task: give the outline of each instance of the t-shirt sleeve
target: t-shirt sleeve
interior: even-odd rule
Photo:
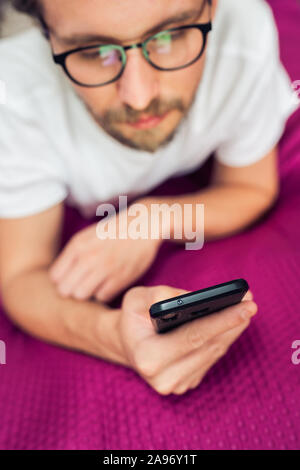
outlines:
[[[0,105],[0,123],[1,127],[0,142],[0,218],[15,218],[29,216],[43,211],[64,200],[67,195],[67,188],[63,165],[55,147],[44,130],[42,122],[39,122],[39,112],[31,108],[25,99],[23,103],[19,103],[18,108],[12,108],[5,104]]]
[[[287,119],[299,106],[299,101],[293,89],[287,73],[280,61],[278,35],[276,27],[271,11],[267,10],[266,27],[261,38],[261,52],[260,57],[251,73],[246,76],[241,108],[230,124],[230,130],[216,151],[216,160],[228,166],[240,167],[253,164],[265,156],[279,141],[283,133]]]

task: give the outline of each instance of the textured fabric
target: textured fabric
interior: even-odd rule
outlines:
[[[4,314],[0,315],[0,337],[7,344],[7,365],[0,365],[0,448],[11,449],[287,449],[300,449],[300,411],[299,407],[300,367],[291,364],[292,341],[300,338],[300,280],[299,218],[300,196],[299,184],[300,170],[300,111],[290,121],[281,143],[280,168],[282,183],[281,197],[275,209],[244,233],[224,240],[206,243],[202,251],[190,252],[177,245],[163,244],[159,257],[149,272],[138,282],[148,285],[165,283],[192,290],[240,277],[247,278],[259,307],[259,312],[249,327],[229,351],[209,372],[199,387],[181,396],[160,396],[131,370],[75,352],[65,350],[39,342],[14,327]],[[299,45],[300,41],[300,9],[297,0],[272,0],[280,31],[283,61],[293,80],[300,79]],[[209,163],[196,174],[167,182],[155,193],[172,194],[195,189],[209,180],[210,167]],[[65,242],[72,232],[87,224],[76,212],[68,210],[66,216]]]

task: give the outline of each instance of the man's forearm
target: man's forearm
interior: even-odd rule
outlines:
[[[2,294],[4,306],[13,322],[32,335],[42,340],[68,348],[78,350],[114,362],[126,365],[122,352],[122,347],[117,335],[117,325],[119,310],[113,310],[96,302],[88,301],[79,301],[68,298],[60,298],[50,280],[46,269],[36,269],[18,275],[4,286]]]
[[[186,242],[191,240],[184,228],[184,204],[191,205],[192,222],[190,223],[191,231],[197,233],[204,228],[204,236],[205,240],[213,239],[230,235],[238,232],[253,222],[267,210],[275,200],[264,192],[251,187],[239,186],[227,186],[217,185],[195,193],[178,196],[167,196],[145,199],[145,202],[149,209],[152,204],[168,204],[170,207],[175,204],[180,206],[182,210],[174,210],[175,217],[171,217],[170,227],[166,227],[163,220],[159,231],[163,237],[164,232],[170,233],[171,239],[175,239],[175,233],[183,233],[182,241]],[[197,204],[204,204],[204,227],[197,226],[196,207]],[[169,222],[166,217],[165,221]]]

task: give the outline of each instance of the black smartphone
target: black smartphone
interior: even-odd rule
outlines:
[[[236,304],[240,302],[250,287],[245,279],[238,279],[210,287],[161,301],[154,304],[150,307],[150,317],[155,329],[159,333],[163,333],[177,327],[182,324],[197,318],[209,315],[225,308]]]

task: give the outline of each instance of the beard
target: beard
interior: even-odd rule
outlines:
[[[179,129],[190,108],[192,103],[186,106],[181,99],[175,99],[167,101],[156,98],[151,101],[148,107],[141,111],[137,111],[125,103],[121,108],[106,111],[103,116],[98,114],[85,102],[84,103],[88,111],[97,123],[108,134],[120,143],[130,148],[147,152],[152,153],[156,152],[160,148],[165,146],[173,140]],[[159,125],[151,129],[137,130],[133,130],[133,134],[129,137],[124,134],[118,125],[124,123],[136,123],[144,113],[151,116],[162,116],[167,113],[174,110],[179,111],[181,115],[180,121],[172,130],[167,133],[163,132]],[[194,101],[194,95],[192,101]]]

